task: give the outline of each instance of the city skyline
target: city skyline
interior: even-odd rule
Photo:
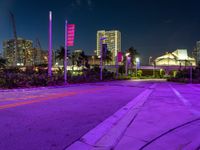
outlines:
[[[200,37],[200,31],[199,27],[200,23],[200,14],[197,8],[199,1],[192,1],[189,3],[181,1],[156,2],[158,1],[150,2],[146,1],[145,3],[124,1],[124,3],[110,0],[110,1],[77,0],[73,1],[72,0],[55,2],[48,2],[50,3],[36,1],[32,2],[27,2],[23,0],[16,1],[16,0],[0,1],[1,12],[0,19],[3,20],[0,25],[0,50],[2,50],[3,40],[7,40],[13,38],[12,27],[9,19],[8,10],[11,10],[15,16],[18,37],[29,39],[34,41],[37,37],[41,42],[42,48],[47,50],[48,44],[48,13],[51,9],[53,13],[53,48],[57,49],[60,45],[64,45],[64,22],[67,17],[69,22],[76,24],[76,29],[75,46],[71,48],[72,50],[77,49],[82,49],[91,54],[96,48],[96,32],[99,30],[119,30],[122,35],[122,52],[132,46],[133,46],[141,53],[142,57],[146,59],[150,55],[154,57],[158,56],[166,51],[172,51],[178,48],[184,48],[188,49],[190,54]]]

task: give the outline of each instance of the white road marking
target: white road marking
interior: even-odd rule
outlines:
[[[178,92],[171,84],[169,85],[170,87],[178,98],[182,101],[185,106],[188,107],[191,112],[196,115],[200,116],[200,111],[196,110],[197,109],[192,108],[192,104],[184,97],[183,98],[183,94],[182,96],[180,92]]]
[[[191,84],[188,85],[188,86],[198,91],[200,91],[200,88],[195,86]]]

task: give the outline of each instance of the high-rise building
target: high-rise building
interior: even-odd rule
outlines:
[[[3,42],[3,54],[4,58],[6,58],[8,62],[8,66],[32,66],[34,64],[35,50],[33,47],[33,42],[31,40],[27,40],[20,38],[18,38],[17,41],[17,58],[15,58],[15,54],[16,48],[15,40],[14,39],[8,40]]]
[[[8,61],[8,66],[31,66],[36,64],[40,64],[41,54],[41,50],[37,49],[38,48],[33,48],[33,43],[31,40],[27,40],[20,38],[18,38],[17,41],[17,52],[15,57],[16,46],[15,41],[14,39],[8,40],[3,42],[3,57],[7,59]]]
[[[107,38],[101,42],[104,42],[101,44],[107,44],[107,48],[112,54],[112,64],[115,64],[115,60],[116,60],[117,53],[121,51],[121,32],[117,30],[106,31],[104,30],[99,30],[101,31],[97,31],[97,47],[96,54],[100,59],[101,45],[100,38],[103,37]]]

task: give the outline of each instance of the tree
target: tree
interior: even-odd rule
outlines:
[[[7,63],[7,60],[1,57],[0,58],[0,68],[5,68]]]
[[[137,51],[134,47],[130,47],[126,52],[127,53],[129,53],[129,57],[131,58],[131,62],[134,66],[136,58],[139,57],[139,53]]]
[[[56,59],[63,60],[63,65],[64,67],[64,62],[65,48],[62,46],[61,45],[59,50],[58,48],[56,54]],[[68,48],[67,53],[67,57],[70,58],[70,53]]]
[[[72,55],[72,65],[76,65],[75,64],[79,67],[82,66],[86,66],[84,67],[89,68],[88,57],[89,56],[85,55],[84,51],[80,51],[82,52],[73,52]]]
[[[103,62],[104,60],[107,64],[111,62],[112,60],[112,55],[111,51],[107,50],[107,52],[106,50],[104,55],[103,53]]]

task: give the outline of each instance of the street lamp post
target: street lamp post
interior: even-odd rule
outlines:
[[[49,15],[49,40],[48,55],[48,75],[51,79],[52,75],[52,13],[50,10]]]
[[[94,57],[94,56],[92,56],[92,60],[93,60],[92,62],[94,66]]]
[[[100,40],[100,58],[101,56],[100,61],[100,79],[102,82],[103,78],[103,40],[107,39],[105,37],[101,37]]]
[[[192,63],[190,63],[190,82],[191,84],[193,79],[192,78],[192,72],[193,70]]]
[[[149,65],[151,65],[152,56],[150,56],[149,59]]]
[[[136,61],[136,76],[137,78],[137,73],[139,62],[140,64],[140,59],[137,57],[135,61]]]
[[[155,64],[154,60],[152,64],[152,60],[153,57],[151,55],[149,58],[149,65],[151,66],[152,65],[153,67],[153,78],[155,75],[155,65],[154,62]]]
[[[67,44],[67,37],[68,39],[67,35],[68,37],[67,28],[68,23],[66,19],[65,24],[65,45],[64,58],[64,83],[66,86],[67,82],[67,62],[68,64],[67,60],[68,62],[67,57],[68,57],[67,54],[68,45]]]
[[[154,60],[153,65],[153,76],[155,79],[155,66],[156,68],[155,64],[156,64]]]
[[[118,54],[116,57],[116,65],[115,63],[116,67],[116,78],[118,78],[119,70],[118,58]]]
[[[128,57],[130,53],[126,53],[126,63],[125,74],[127,77],[128,73]]]

